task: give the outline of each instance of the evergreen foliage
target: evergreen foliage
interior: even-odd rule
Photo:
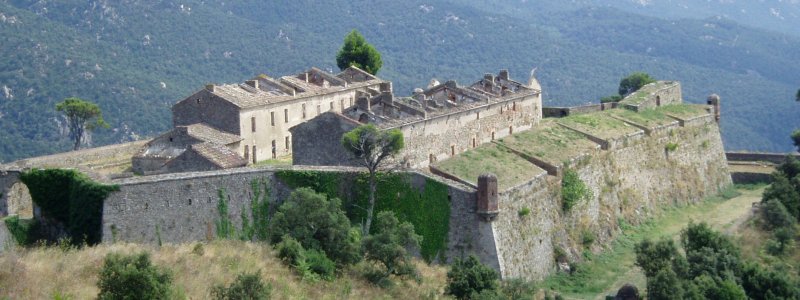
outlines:
[[[29,189],[33,202],[41,208],[43,214],[58,221],[66,227],[71,242],[76,243],[86,242],[91,245],[101,242],[102,235],[101,223],[103,203],[106,197],[113,191],[119,190],[117,185],[104,185],[93,181],[85,175],[75,170],[55,169],[34,169],[20,174],[20,179]]]
[[[378,170],[382,165],[386,159],[399,152],[404,146],[404,140],[402,132],[398,129],[382,130],[371,124],[366,124],[357,127],[342,135],[341,142],[342,146],[348,151],[368,169],[369,173],[369,202],[366,208],[367,212],[366,220],[361,232],[364,236],[369,235],[375,206],[375,196],[377,185],[376,178]]]
[[[344,44],[337,54],[336,57],[337,66],[342,70],[343,70],[351,66],[357,67],[375,76],[382,66],[381,54],[370,44],[366,42],[366,40],[357,30],[353,30],[344,38]]]
[[[235,280],[227,287],[220,285],[213,287],[211,293],[214,298],[218,300],[266,300],[270,299],[271,285],[263,283],[261,276],[260,271],[252,273],[244,273],[238,274]]]
[[[796,130],[794,130],[791,135],[791,140],[792,138],[793,143],[797,150],[798,151],[800,152],[800,129]]]
[[[30,246],[40,239],[39,224],[36,220],[31,219],[29,220],[21,219],[17,216],[9,216],[3,219],[6,225],[6,227],[18,245],[25,246]]]
[[[382,264],[385,269],[383,273],[384,278],[390,275],[407,276],[417,277],[417,271],[411,260],[411,256],[406,249],[418,249],[422,238],[414,232],[414,226],[407,222],[401,222],[395,217],[394,213],[388,211],[384,211],[377,214],[375,226],[375,233],[364,238],[363,246],[366,253],[364,258]]]
[[[469,299],[474,298],[482,292],[487,290],[490,291],[496,291],[498,288],[498,280],[499,276],[495,270],[482,264],[475,256],[471,255],[464,259],[456,259],[447,274],[447,282],[446,293],[460,299]]]
[[[90,132],[99,127],[108,128],[109,126],[103,119],[101,110],[96,104],[79,98],[72,97],[64,100],[56,105],[56,110],[60,112],[64,115],[69,131],[69,136],[73,141],[73,150],[79,150],[81,142],[86,142],[87,135],[87,131]]]
[[[268,184],[265,179],[254,179],[251,183],[251,187],[253,194],[251,201],[252,229],[254,238],[259,241],[267,241],[269,237],[270,205],[269,196],[270,198],[270,190]]]
[[[143,253],[130,256],[112,253],[105,257],[104,263],[99,275],[98,286],[100,290],[98,298],[102,300],[109,299],[168,299],[171,289],[172,277],[169,272],[152,265],[148,253]]]
[[[360,243],[360,236],[357,231],[351,230],[350,223],[341,208],[340,202],[337,198],[327,199],[324,194],[319,194],[308,188],[297,188],[279,208],[271,220],[270,233],[270,239],[272,243],[278,243],[285,234],[294,238],[306,249],[313,249],[322,251],[329,257],[341,265],[353,264],[361,260]]]
[[[641,72],[635,72],[630,75],[624,78],[620,82],[618,92],[620,96],[624,97],[631,94],[647,84],[655,82],[655,80],[649,74]]]
[[[446,251],[447,237],[449,230],[450,206],[447,186],[434,180],[426,179],[422,187],[416,187],[411,184],[411,177],[406,174],[389,174],[377,173],[376,211],[392,211],[401,222],[409,222],[414,226],[415,232],[423,237],[420,251],[423,258],[428,261],[432,261]],[[352,223],[361,223],[365,218],[365,212],[364,208],[368,203],[368,177],[364,174],[357,174],[354,179],[352,174],[331,172],[283,170],[276,172],[276,177],[291,188],[308,187],[331,198],[337,198],[344,199],[343,206]]]

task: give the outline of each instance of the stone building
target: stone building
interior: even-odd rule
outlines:
[[[209,85],[172,106],[174,129],[148,143],[143,150],[132,158],[134,173],[147,174],[203,170],[238,167],[291,154],[292,136],[288,129],[326,112],[342,112],[352,105],[359,95],[379,96],[381,87],[391,89],[391,84],[355,67],[351,67],[335,75],[313,67],[306,72],[277,78],[261,75],[239,84]]]
[[[480,80],[468,86],[462,86],[453,81],[448,81],[442,84],[434,81],[426,90],[416,89],[411,97],[395,97],[389,84],[383,84],[378,95],[360,93],[354,106],[344,111],[332,111],[289,129],[294,139],[293,150],[293,163],[297,165],[358,165],[340,144],[342,134],[362,124],[371,123],[382,129],[399,129],[404,135],[405,147],[395,158],[396,163],[405,168],[425,168],[431,163],[456,155],[466,150],[516,132],[529,129],[542,119],[541,86],[533,76],[524,84],[510,79],[507,70],[502,70],[497,75],[487,74]]]

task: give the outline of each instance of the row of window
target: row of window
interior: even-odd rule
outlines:
[[[450,155],[454,157],[457,153],[456,152],[456,145],[451,145],[450,148]],[[471,139],[471,147],[475,149],[478,145],[476,136]],[[436,158],[434,154],[429,154],[429,159],[430,163],[432,163],[436,162]],[[491,139],[493,142],[496,138],[496,134],[495,131],[491,131]],[[509,135],[513,134],[513,126],[508,126]]]
[[[306,103],[301,104],[302,119],[307,119],[306,108]],[[251,116],[251,128],[252,132],[256,132],[256,118]],[[271,110],[270,115],[270,122],[271,126],[275,126],[275,112]],[[284,122],[287,123],[289,122],[289,114],[288,109],[284,109]],[[332,111],[336,108],[333,101],[329,102],[329,110]],[[343,99],[341,99],[339,104],[342,111],[345,107],[345,103]],[[317,105],[317,115],[320,115],[322,113],[321,109],[321,105]],[[351,96],[350,101],[350,106],[354,105],[353,104],[353,99]]]
[[[277,158],[277,144],[276,140],[272,140],[271,143],[272,148],[271,149],[271,153],[272,159]],[[250,146],[245,144],[244,151],[244,159],[250,161]],[[255,163],[257,162],[257,146],[253,144],[252,149],[252,162]],[[285,150],[289,151],[290,147],[290,136],[285,136],[284,140]]]

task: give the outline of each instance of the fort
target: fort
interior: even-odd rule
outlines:
[[[465,87],[451,81],[435,82],[407,97],[395,97],[390,83],[352,68],[335,75],[313,68],[307,72],[278,79],[260,76],[241,84],[208,86],[173,106],[174,130],[124,152],[133,155],[132,170],[147,176],[92,175],[97,181],[118,186],[103,202],[100,228],[102,242],[174,243],[213,239],[213,224],[220,217],[216,205],[220,197],[228,202],[231,221],[238,225],[257,191],[255,182],[264,186],[274,210],[299,183],[316,184],[319,191],[347,200],[358,198],[358,177],[364,175],[340,148],[340,134],[360,124],[371,123],[382,129],[401,129],[408,145],[393,161],[397,166],[391,185],[402,187],[378,197],[379,207],[395,208],[400,198],[411,202],[412,211],[399,214],[423,233],[427,259],[443,262],[472,253],[497,270],[503,278],[542,279],[569,261],[580,260],[583,249],[598,251],[619,233],[621,222],[639,224],[664,206],[699,202],[733,183],[718,128],[719,97],[707,105],[683,104],[679,82],[655,82],[615,103],[582,108],[555,108],[553,118],[543,118],[540,87],[534,77],[523,84],[510,78],[506,71],[488,75]],[[37,216],[35,204],[26,205],[24,185],[17,178],[28,167],[56,166],[65,159],[42,159],[4,166],[0,179],[0,214],[19,215],[29,206]],[[574,174],[587,190],[582,198],[567,209],[563,202],[566,174]],[[291,153],[294,165],[272,166],[256,162]],[[585,245],[581,236],[589,234],[595,238],[593,244]],[[444,210],[430,209],[435,205],[444,205]]]

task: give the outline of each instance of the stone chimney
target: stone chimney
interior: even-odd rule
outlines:
[[[356,102],[358,109],[362,110],[363,111],[370,112],[371,110],[371,108],[370,99],[366,97],[362,96],[357,98]]]
[[[214,91],[215,93],[215,85],[213,84],[207,84],[205,87],[206,90],[213,93]]]
[[[392,83],[390,82],[381,82],[379,86],[379,90],[382,92],[392,92],[393,88],[392,87]]]
[[[505,80],[509,80],[509,73],[507,69],[503,69],[499,71],[498,78]]]
[[[486,221],[493,221],[499,212],[498,207],[498,190],[497,177],[493,174],[486,173],[488,174],[483,174],[478,177],[477,206],[477,213]]]
[[[245,84],[254,88],[257,90],[259,89],[259,81],[257,80],[249,80],[245,81]]]

